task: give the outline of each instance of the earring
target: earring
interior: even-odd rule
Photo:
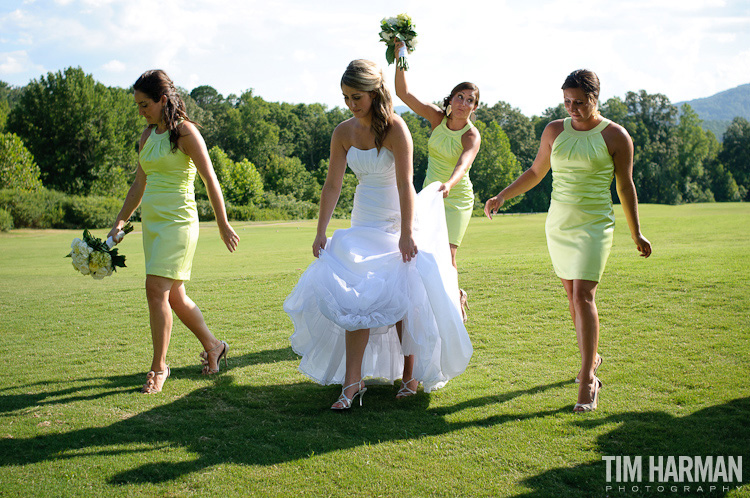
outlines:
[[[446,117],[450,116],[450,115],[452,111],[452,107],[449,103],[445,110]]]

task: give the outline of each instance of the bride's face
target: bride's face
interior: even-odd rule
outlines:
[[[346,85],[341,85],[345,103],[354,116],[358,118],[362,118],[368,115],[371,111],[373,98],[372,92],[359,90],[353,88]]]

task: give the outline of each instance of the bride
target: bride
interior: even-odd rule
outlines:
[[[331,140],[329,169],[321,194],[317,233],[311,249],[316,260],[310,265],[283,304],[293,322],[295,331],[290,340],[294,351],[301,356],[300,371],[319,384],[342,384],[342,393],[330,409],[347,410],[358,396],[360,405],[366,389],[364,379],[403,380],[397,397],[414,395],[421,381],[425,393],[444,386],[449,379],[463,372],[472,354],[472,347],[462,320],[458,300],[457,274],[451,263],[442,199],[438,183],[428,186],[417,197],[412,182],[412,139],[405,122],[393,112],[391,96],[384,84],[382,72],[374,62],[356,59],[349,64],[340,82],[345,103],[354,116],[336,126]],[[354,199],[350,228],[335,231],[329,239],[326,230],[339,197],[347,163],[359,180]]]

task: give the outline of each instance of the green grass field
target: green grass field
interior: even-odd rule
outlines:
[[[341,414],[329,410],[341,387],[315,385],[297,371],[298,359],[289,346],[291,324],[281,304],[310,260],[315,221],[235,225],[242,238],[239,252],[228,254],[213,223],[203,224],[188,294],[199,304],[212,331],[231,345],[229,370],[210,379],[199,375],[199,342],[177,321],[168,358],[173,372],[161,395],[138,394],[152,358],[139,227],[120,244],[129,266],[101,282],[77,274],[64,256],[78,231],[18,230],[0,235],[0,496],[467,496],[613,496],[750,496],[750,366],[750,204],[706,204],[680,206],[640,206],[643,230],[655,249],[648,261],[637,256],[619,206],[614,247],[597,298],[601,321],[602,390],[599,411],[584,415],[571,413],[577,391],[572,381],[580,362],[561,284],[552,271],[544,239],[544,214],[474,218],[459,255],[461,285],[469,291],[471,311],[467,326],[476,351],[466,372],[441,390],[396,402],[394,386],[376,386],[367,391],[363,405]],[[647,474],[638,491],[606,490],[604,455],[656,456],[701,455],[743,456],[743,479],[727,490],[696,490],[697,483],[683,483],[677,491],[646,491]],[[331,227],[345,227],[349,222],[336,220]]]

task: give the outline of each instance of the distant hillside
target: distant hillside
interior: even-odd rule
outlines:
[[[684,104],[688,104],[700,117],[703,121],[703,130],[711,130],[720,141],[724,133],[734,117],[740,116],[750,120],[750,83],[748,83],[716,94],[712,96],[674,104],[679,108]]]

